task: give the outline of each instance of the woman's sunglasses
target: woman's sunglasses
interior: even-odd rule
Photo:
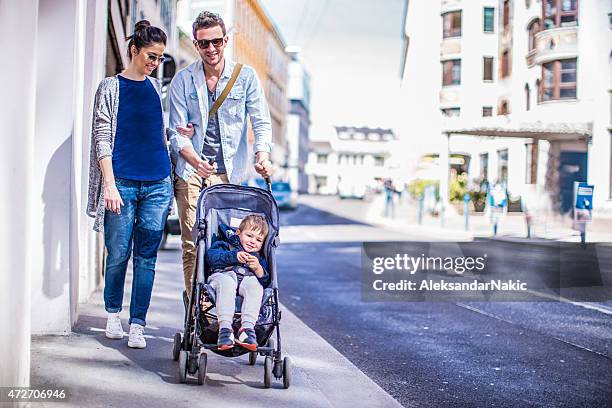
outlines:
[[[224,37],[219,37],[221,38],[216,38],[209,40],[204,39],[198,40],[194,40],[194,41],[200,49],[206,49],[210,47],[208,46],[212,43],[215,48],[218,48],[222,46],[224,42]]]
[[[160,65],[161,64],[165,61],[166,58],[163,56],[159,56],[155,54],[147,54],[147,57],[150,62],[154,62],[158,61]]]

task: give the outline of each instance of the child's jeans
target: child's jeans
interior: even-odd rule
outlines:
[[[219,322],[223,321],[232,322],[235,310],[235,301],[238,283],[236,275],[233,271],[215,273],[209,277],[208,282],[215,290],[216,294],[216,304],[217,318]],[[245,276],[242,280],[238,288],[238,292],[243,298],[242,308],[241,312],[242,316],[242,325],[246,322],[252,323],[254,326],[258,319],[263,293],[263,288],[256,276]]]

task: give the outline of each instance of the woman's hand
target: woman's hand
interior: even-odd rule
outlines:
[[[110,211],[119,214],[121,213],[121,208],[124,204],[119,193],[115,183],[109,185],[104,187],[105,208]]]
[[[193,136],[195,132],[193,124],[189,123],[185,126],[187,127],[178,126],[177,125],[176,130],[182,135],[187,137],[191,139]]]

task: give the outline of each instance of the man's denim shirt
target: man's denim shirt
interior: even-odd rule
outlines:
[[[248,167],[254,161],[248,157],[247,134],[247,114],[250,118],[255,138],[254,151],[271,152],[272,142],[271,119],[264,92],[256,73],[252,67],[244,65],[232,89],[218,111],[220,137],[226,170],[230,183],[238,184],[245,180]],[[177,73],[170,86],[169,95],[169,133],[171,144],[171,156],[176,165],[175,173],[184,180],[188,180],[195,173],[195,169],[180,155],[179,151],[191,143],[196,153],[201,154],[208,121],[209,106],[202,61],[198,60]],[[236,64],[226,58],[224,70],[217,85],[216,94],[218,98],[228,82]],[[195,132],[192,139],[181,135],[176,130],[177,126],[185,126],[189,123],[193,123]]]

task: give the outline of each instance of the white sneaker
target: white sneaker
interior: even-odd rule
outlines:
[[[144,337],[144,326],[137,324],[133,323],[130,325],[130,329],[128,343],[128,347],[134,348],[138,348],[142,349],[146,347],[146,341]]]
[[[120,318],[118,313],[108,313],[108,315],[105,332],[106,337],[110,339],[122,339],[124,334]]]

